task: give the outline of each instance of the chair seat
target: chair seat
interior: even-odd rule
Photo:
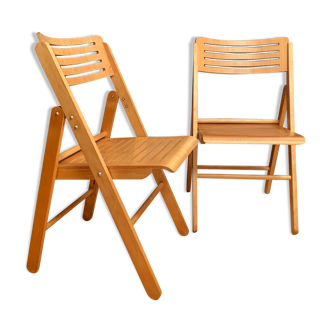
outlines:
[[[276,124],[213,124],[206,123],[202,124],[198,124],[198,136],[201,144],[210,143],[239,144],[272,144],[299,145],[304,143],[305,139],[304,137]]]
[[[197,140],[193,137],[189,136],[182,136],[178,137],[144,137],[122,138],[104,138],[97,142],[99,150],[106,164],[109,169],[140,169],[144,168],[153,169],[165,169],[172,172],[176,171],[197,144]],[[87,168],[88,165],[82,151],[81,151],[59,162],[58,169],[71,168],[76,169]]]

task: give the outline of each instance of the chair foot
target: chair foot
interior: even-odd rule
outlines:
[[[198,148],[196,147],[193,151],[193,177],[192,204],[192,208],[193,208],[192,212],[193,218],[193,232],[196,233],[198,229],[197,210],[197,158]]]
[[[294,145],[290,145],[289,147],[288,145],[289,157],[289,173],[292,177],[290,181],[289,180],[290,194],[290,203],[291,225],[291,231],[293,235],[294,235],[298,234],[299,230],[298,219],[298,207],[297,186],[296,161],[296,146]]]
[[[91,180],[89,185],[89,189],[94,189],[94,191],[90,196],[86,198],[85,203],[83,214],[83,219],[86,221],[88,221],[92,219],[94,211],[99,188],[95,180]]]
[[[273,145],[272,148],[271,154],[270,161],[269,165],[270,169],[267,174],[268,175],[274,175],[277,159],[280,146],[281,145]],[[265,193],[268,194],[270,193],[272,184],[272,180],[266,180],[265,189]]]

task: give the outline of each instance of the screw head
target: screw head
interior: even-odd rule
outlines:
[[[114,95],[111,95],[111,98],[114,98]]]
[[[55,116],[59,116],[59,112],[55,112]]]
[[[99,172],[97,174],[100,178],[102,174],[103,173]]]
[[[70,120],[71,120],[75,117],[72,116],[70,116]]]
[[[126,98],[122,98],[123,102],[125,99]]]
[[[125,108],[128,108],[128,105],[125,105]]]
[[[77,124],[75,127],[74,125],[74,129],[77,130],[78,128]]]

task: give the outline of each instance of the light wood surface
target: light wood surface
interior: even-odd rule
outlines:
[[[35,273],[39,270],[43,247],[48,218],[52,198],[58,163],[65,121],[65,115],[60,107],[56,107],[52,109],[51,114],[46,145],[45,149],[44,158],[40,180],[39,188],[31,237],[28,257],[27,268],[31,273]]]
[[[66,78],[69,85],[75,85],[84,83],[107,77],[113,75],[113,71],[109,60],[104,49],[102,39],[100,36],[96,36],[81,38],[73,38],[67,39],[51,38],[37,32],[38,39],[42,42],[48,43],[52,48],[53,53],[56,57],[56,60],[60,67],[63,74]],[[86,75],[75,77],[71,77],[71,75],[77,75],[80,74],[84,74]],[[65,48],[65,46],[75,46],[74,45],[79,47]],[[77,67],[67,67],[65,66],[82,65]],[[63,57],[66,56],[71,56],[73,55],[79,55],[76,57]],[[92,62],[98,62],[91,65],[86,64]],[[91,44],[91,46],[82,47],[86,44]],[[64,46],[63,49],[57,46]],[[94,73],[94,71],[99,71],[98,73]]]
[[[278,125],[279,124],[198,124],[199,138],[202,143],[211,143],[234,144],[274,144],[297,145],[306,143],[304,137]]]
[[[109,170],[120,168],[137,169],[142,168],[165,169],[171,172],[176,172],[188,155],[197,144],[197,140],[192,137],[134,137],[132,138],[105,138],[97,142],[97,146]],[[87,166],[87,161],[81,151],[67,158],[59,163],[59,170],[63,168],[69,168],[73,169]]]
[[[162,169],[176,170],[197,144],[197,139],[189,137],[152,138],[148,137],[110,48],[99,36],[83,38],[65,39],[50,38],[38,33],[40,41],[36,46],[36,52],[51,85],[61,106],[57,119],[62,119],[62,129],[51,119],[43,170],[37,203],[36,214],[31,239],[28,263],[29,272],[37,272],[39,268],[50,203],[55,179],[91,179],[88,192],[59,214],[52,222],[56,221],[86,197],[86,203],[83,218],[88,221],[92,216],[99,187],[101,192],[149,298],[158,299],[161,295],[161,290],[138,237],[113,181],[114,178],[143,178],[152,173],[155,179],[179,233],[186,236],[189,231],[164,173]],[[110,91],[106,104],[101,135],[93,137],[69,86],[84,83],[110,76],[117,93]],[[114,120],[118,98],[119,97],[137,137],[125,139],[109,139]],[[58,163],[60,146],[65,117],[79,145],[63,153],[60,163]],[[103,69],[97,73],[91,73],[92,69]],[[65,67],[82,63],[81,67]],[[86,62],[97,61],[92,65]],[[69,48],[64,46],[76,46]]]
[[[294,116],[294,87],[293,64],[293,46],[286,37],[268,39],[241,41],[230,41],[199,37],[194,44],[193,65],[192,104],[191,135],[198,138],[201,144],[272,144],[270,161],[268,166],[235,166],[197,165],[198,146],[188,158],[187,179],[187,192],[191,190],[191,177],[193,182],[193,232],[197,232],[197,178],[242,179],[261,179],[266,180],[265,193],[270,193],[273,180],[289,180],[290,184],[291,229],[293,234],[298,234],[298,228],[297,185],[295,151],[296,146],[306,143],[304,137],[295,133]],[[286,72],[287,84],[283,89],[278,119],[259,119],[249,118],[245,119],[231,118],[198,118],[198,72],[225,74],[253,74]],[[274,175],[280,145],[288,145],[289,157],[289,175]],[[200,169],[266,170],[268,175],[214,174],[206,174],[196,173]],[[283,126],[287,114],[287,129]]]
[[[279,38],[258,40],[240,41],[219,40],[207,38],[199,37],[195,39],[198,46],[198,70],[204,72],[230,74],[243,74],[264,73],[287,72],[287,50],[288,38]]]

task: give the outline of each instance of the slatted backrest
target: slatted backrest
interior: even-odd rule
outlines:
[[[99,36],[95,36],[80,38],[61,39],[57,38],[52,38],[45,36],[41,33],[37,33],[39,40],[43,42],[49,43],[60,66],[64,75],[66,78],[70,86],[88,82],[114,75],[111,65],[105,51],[102,38]]]
[[[203,72],[229,74],[243,74],[266,73],[287,72],[287,47],[289,39],[285,37],[269,39],[242,41],[233,41],[219,40],[199,37],[195,39],[198,47],[198,52],[197,56],[198,62],[198,71]]]

